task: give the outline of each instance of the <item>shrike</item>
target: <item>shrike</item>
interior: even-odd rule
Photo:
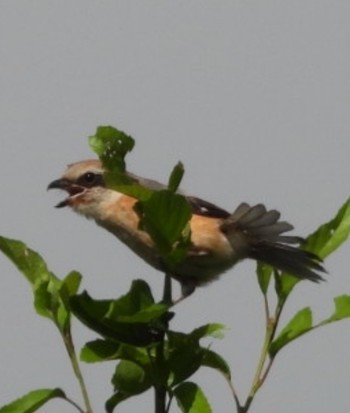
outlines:
[[[88,218],[94,219],[97,224],[111,232],[149,264],[158,270],[169,274],[181,284],[184,296],[191,294],[196,287],[207,284],[232,267],[240,260],[248,258],[263,262],[302,279],[317,281],[322,280],[321,274],[324,270],[317,255],[289,245],[302,243],[301,237],[283,235],[294,227],[285,221],[279,221],[280,213],[275,210],[268,210],[261,204],[253,206],[243,203],[232,213],[196,197],[186,196],[192,210],[192,216],[190,220],[191,242],[186,258],[173,268],[168,268],[149,234],[139,227],[140,218],[134,207],[139,200],[106,187],[104,181],[104,172],[101,162],[97,160],[86,160],[69,165],[62,177],[50,183],[48,189],[55,188],[65,190],[69,196],[58,204],[58,208],[69,206],[76,212]],[[156,191],[167,188],[160,183],[128,174],[133,180],[137,180],[140,185]]]

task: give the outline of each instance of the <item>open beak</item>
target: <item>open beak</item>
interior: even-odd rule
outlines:
[[[54,189],[58,189],[65,190],[69,195],[67,198],[55,205],[56,208],[61,208],[69,205],[69,202],[71,198],[78,194],[82,193],[85,189],[84,187],[75,184],[68,180],[64,178],[60,178],[60,179],[55,180],[50,183],[47,188],[47,190]]]

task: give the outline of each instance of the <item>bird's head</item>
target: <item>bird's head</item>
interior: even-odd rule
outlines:
[[[53,181],[48,185],[48,189],[60,189],[66,191],[69,196],[55,206],[58,208],[69,206],[74,210],[90,218],[95,218],[101,206],[112,197],[119,196],[118,192],[109,190],[105,186],[103,175],[103,168],[101,162],[97,160],[85,160],[69,165],[61,178]]]

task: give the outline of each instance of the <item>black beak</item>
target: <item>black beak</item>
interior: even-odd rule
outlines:
[[[47,190],[54,189],[59,189],[66,190],[69,186],[69,181],[63,178],[61,178],[56,180],[55,180],[50,183],[47,188]]]
[[[70,186],[70,182],[67,180],[63,178],[52,181],[49,185],[48,184],[47,190],[54,189],[59,189],[68,191],[68,189]],[[56,204],[58,205],[55,205],[56,208],[60,208],[64,207],[68,205],[68,199],[66,199]]]
[[[84,186],[78,185],[69,180],[65,178],[61,178],[53,181],[48,185],[47,190],[53,189],[57,189],[64,190],[68,193],[69,196],[64,200],[57,204],[56,208],[66,207],[64,206],[70,205],[69,203],[70,199],[76,195],[83,193],[86,189]]]

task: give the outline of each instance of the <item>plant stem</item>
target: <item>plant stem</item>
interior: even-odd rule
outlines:
[[[86,413],[93,413],[87,390],[85,383],[79,364],[77,356],[75,350],[74,345],[70,331],[65,333],[61,332],[64,343],[69,356],[74,373],[78,381],[86,409]]]
[[[267,294],[264,294],[264,307],[265,311],[266,323],[268,323],[270,319],[270,311],[268,299]]]
[[[267,318],[266,323],[265,336],[255,375],[252,382],[251,388],[247,397],[246,402],[242,407],[238,409],[238,413],[246,413],[249,409],[252,402],[257,392],[264,383],[273,364],[274,358],[269,356],[269,348],[274,338],[285,302],[285,300],[279,300],[276,307],[273,318]],[[269,307],[266,299],[265,298],[265,310]],[[268,357],[270,358],[267,364],[266,363]],[[270,314],[266,310],[266,315]]]
[[[166,413],[166,402],[165,404],[166,389],[164,388],[155,388],[155,413]]]
[[[238,413],[240,411],[241,407],[241,405],[236,390],[232,381],[232,379],[226,375],[224,375],[225,378],[227,382],[233,396],[237,409]]]
[[[164,338],[162,338],[161,342],[158,343],[155,348],[155,360],[154,379],[155,385],[154,383],[155,405],[155,413],[166,413],[166,403],[167,389],[166,384],[168,377],[166,370],[164,367]]]
[[[268,351],[271,341],[273,335],[274,327],[274,320],[270,319],[266,325],[265,336],[263,345],[258,363],[256,371],[248,397],[248,399],[254,396],[257,391],[261,385],[261,377],[268,355]]]
[[[154,388],[155,392],[155,413],[166,413],[166,387],[161,385]]]
[[[170,406],[166,404],[167,389],[166,384],[168,377],[166,370],[164,367],[164,335],[162,339],[158,344],[155,349],[155,367],[156,365],[155,374],[156,375],[155,380],[154,390],[155,396],[155,413],[166,413]],[[171,278],[170,274],[165,274],[164,283],[162,302],[168,305],[172,305],[172,289]]]
[[[65,400],[73,406],[81,413],[85,413],[83,409],[76,403],[71,399],[66,396],[65,395],[64,400]]]
[[[169,413],[171,405],[171,403],[173,398],[173,394],[169,394],[167,405],[165,411],[165,413]]]

